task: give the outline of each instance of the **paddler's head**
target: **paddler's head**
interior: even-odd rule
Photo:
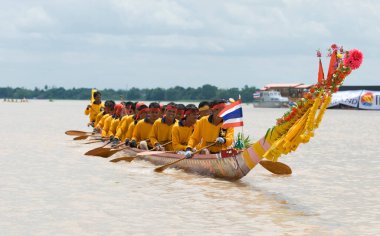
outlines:
[[[184,104],[176,104],[177,111],[176,112],[176,118],[177,120],[181,120],[184,116],[185,111],[185,107]]]
[[[172,102],[168,104],[165,107],[165,117],[170,120],[174,120],[176,118],[176,114],[177,108],[175,103]]]
[[[119,118],[124,116],[126,112],[125,108],[123,104],[116,104],[115,107],[115,115],[118,119]]]
[[[146,106],[143,102],[139,102],[137,103],[136,104],[136,117],[135,115],[136,120],[144,119],[146,117],[149,110],[148,106]]]
[[[209,116],[210,114],[210,106],[209,102],[205,101],[201,101],[203,102],[200,102],[198,106],[199,112],[199,118],[206,116]]]
[[[218,114],[224,109],[226,105],[226,101],[222,99],[217,99],[219,100],[214,100],[211,104],[211,112],[214,117],[219,117]]]
[[[97,91],[93,93],[94,103],[96,104],[100,104],[101,102],[101,92]]]
[[[199,116],[199,111],[197,107],[193,104],[188,104],[186,107],[183,120],[184,119],[185,121],[187,126],[191,126],[194,125],[197,120]]]
[[[104,111],[108,114],[109,114],[113,115],[114,111],[115,102],[111,100],[107,100],[105,103],[105,107]]]
[[[161,111],[160,104],[156,102],[152,102],[151,104],[150,102],[149,109],[149,117],[151,122],[153,122],[159,118],[161,113]]]
[[[124,105],[126,110],[126,114],[129,115],[134,114],[134,109],[136,108],[132,107],[134,103],[130,101],[127,102],[124,102]]]

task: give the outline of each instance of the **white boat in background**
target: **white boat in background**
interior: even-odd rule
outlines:
[[[289,99],[286,97],[282,97],[279,91],[260,91],[253,94],[254,101],[253,102],[253,107],[274,108],[289,107]]]

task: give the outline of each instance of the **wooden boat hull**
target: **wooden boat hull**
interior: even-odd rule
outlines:
[[[236,154],[231,156],[226,157],[222,157],[221,154],[196,155],[195,154],[193,158],[184,160],[172,165],[171,168],[181,169],[187,172],[194,173],[205,176],[229,180],[232,181],[240,179],[246,175],[251,170],[246,165],[243,157],[242,152]],[[179,159],[183,158],[183,155],[168,153],[162,153],[164,154],[147,155],[141,156],[137,156],[137,158],[143,160],[148,161],[156,165],[164,165],[175,161]],[[133,156],[140,152],[145,151],[133,148],[124,150],[125,154]]]

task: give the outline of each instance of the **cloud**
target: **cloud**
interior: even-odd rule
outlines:
[[[123,24],[129,28],[145,27],[149,28],[153,26],[166,29],[179,29],[183,30],[200,28],[202,25],[199,21],[192,17],[191,12],[176,2],[167,0],[161,1],[156,1],[142,0],[138,1],[130,0],[115,0],[111,2],[115,5],[115,10],[118,12]]]
[[[54,24],[54,20],[47,13],[44,9],[45,8],[38,6],[40,7],[32,7],[24,11],[18,19],[15,24],[17,28],[21,29],[23,31],[40,31],[41,29],[46,30],[51,28]]]
[[[376,83],[376,66],[379,62],[378,56],[380,52],[377,41],[380,37],[380,2],[367,0],[357,1],[284,0],[280,1],[238,0],[233,1],[215,0],[206,1],[168,0],[147,1],[117,0],[106,1],[96,0],[57,0],[51,1],[20,0],[5,2],[0,9],[0,66],[7,69],[0,72],[2,79],[13,85],[59,83],[65,86],[90,86],[89,77],[100,87],[117,86],[121,78],[131,78],[146,81],[145,86],[155,86],[155,79],[160,78],[162,86],[173,86],[180,83],[195,86],[207,83],[223,86],[229,86],[249,84],[261,86],[266,83],[283,82],[297,82],[312,83],[316,72],[315,57],[315,50],[319,48],[323,50],[333,43],[341,44],[348,48],[357,47],[361,49],[365,56],[363,68],[357,72],[358,77],[365,78],[359,83]],[[109,83],[102,86],[104,76]],[[133,85],[133,81],[127,83]]]

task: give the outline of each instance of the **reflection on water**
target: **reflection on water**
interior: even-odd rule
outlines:
[[[309,144],[301,146],[298,151],[280,159],[294,169],[292,176],[276,176],[257,166],[248,176],[234,183],[190,174],[169,168],[163,173],[155,173],[151,164],[144,161],[134,161],[130,163],[110,163],[107,158],[85,157],[83,153],[101,144],[83,145],[84,141],[72,141],[70,137],[64,135],[64,131],[71,129],[84,130],[87,119],[82,113],[86,102],[70,101],[32,101],[26,104],[14,104],[0,103],[1,109],[10,113],[0,116],[1,129],[0,188],[0,235],[69,235],[177,235],[181,234],[228,235],[239,233],[245,235],[379,235],[379,186],[378,135],[380,127],[376,125],[380,117],[380,112],[327,110],[325,119]],[[244,107],[245,124],[244,131],[257,141],[274,122],[285,110],[281,109],[263,109]]]

